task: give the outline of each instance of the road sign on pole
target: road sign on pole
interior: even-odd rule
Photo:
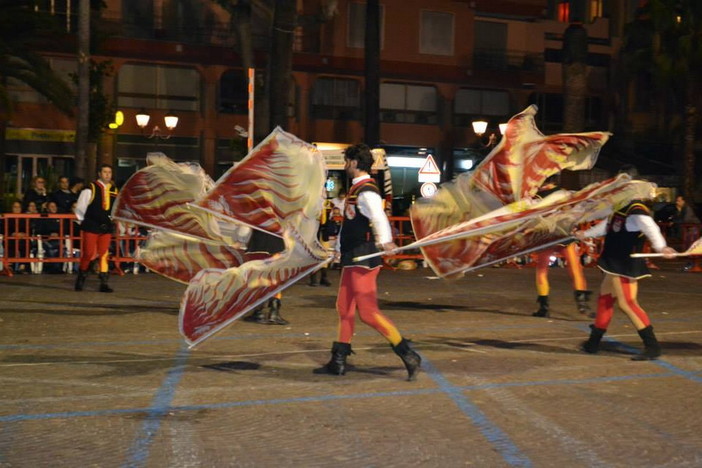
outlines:
[[[420,169],[418,173],[418,182],[440,182],[441,173],[435,161],[431,154],[427,156],[427,157],[424,163]]]

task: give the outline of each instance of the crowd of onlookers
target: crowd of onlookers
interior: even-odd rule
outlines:
[[[37,258],[54,258],[59,256],[59,251],[63,246],[68,257],[77,257],[80,247],[79,226],[74,219],[50,216],[60,214],[73,214],[76,202],[85,185],[83,179],[64,176],[58,178],[55,190],[49,191],[46,178],[39,176],[32,178],[30,187],[21,198],[13,201],[9,214],[43,214],[48,215],[29,219],[0,216],[0,257],[25,256]],[[13,272],[18,274],[27,273],[54,273],[75,272],[75,262],[24,262],[11,265]],[[146,235],[145,231],[139,230],[132,226],[121,226],[121,235]],[[134,253],[136,240],[125,240],[121,252]],[[8,239],[1,241],[6,231]]]

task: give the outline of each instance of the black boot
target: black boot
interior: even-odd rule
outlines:
[[[603,336],[607,330],[598,328],[593,325],[590,325],[591,331],[590,336],[588,340],[582,343],[581,348],[584,351],[588,353],[594,354],[598,352],[600,342]]]
[[[322,374],[343,375],[346,373],[347,367],[346,362],[347,356],[353,353],[350,343],[334,342],[331,351],[332,356],[329,362],[322,367],[313,370],[313,374]]]
[[[89,272],[89,270],[87,271],[78,270],[78,272],[75,283],[74,288],[75,291],[82,291]]]
[[[327,287],[331,286],[331,282],[329,280],[327,276],[327,268],[325,267],[320,270],[321,277],[320,284],[321,285]]]
[[[281,301],[280,299],[275,298],[270,300],[269,305],[269,309],[270,313],[269,317],[268,324],[285,325],[289,324],[289,321],[286,320],[280,315]]]
[[[243,318],[243,320],[249,322],[253,322],[263,324],[267,324],[269,320],[269,315],[268,311],[264,311],[263,305],[259,305],[259,306],[255,308],[253,312],[249,315]]]
[[[595,313],[590,309],[589,299],[592,292],[587,290],[576,290],[574,293],[576,305],[578,310],[580,314],[586,315],[590,318],[595,318]]]
[[[99,273],[100,284],[99,291],[100,292],[111,293],[114,291],[108,286],[109,273]]]
[[[637,361],[654,360],[661,355],[661,348],[651,325],[637,331],[644,343],[644,350],[639,354],[633,357],[632,360]]]
[[[532,314],[532,316],[539,317],[550,317],[549,310],[549,302],[547,294],[546,296],[537,296],[537,303],[539,304],[539,308],[536,312]]]
[[[318,277],[319,273],[318,271],[313,272],[315,273],[310,274],[309,278],[309,286],[314,287],[319,286],[319,281]]]
[[[393,351],[401,358],[408,372],[408,381],[412,381],[416,379],[421,363],[421,356],[410,347],[408,341],[403,338],[401,342],[394,346],[392,346]]]

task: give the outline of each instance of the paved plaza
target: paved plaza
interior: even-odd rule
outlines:
[[[0,467],[464,467],[532,466],[537,467],[702,467],[702,274],[681,272],[682,263],[660,261],[654,277],[641,282],[640,302],[649,313],[665,354],[659,361],[635,362],[629,359],[642,346],[638,336],[622,312],[617,312],[600,355],[579,353],[577,345],[587,337],[589,321],[577,313],[566,270],[551,268],[552,318],[530,317],[536,307],[533,269],[486,268],[455,281],[436,280],[429,269],[381,272],[379,283],[380,305],[425,359],[417,382],[407,382],[403,365],[381,336],[357,320],[352,368],[344,378],[312,374],[312,370],[327,361],[336,330],[335,295],[339,272],[330,273],[334,288],[310,287],[303,281],[285,291],[282,313],[292,324],[277,326],[238,322],[194,349],[187,349],[177,330],[178,308],[184,286],[148,273],[112,278],[113,294],[99,294],[94,275],[82,293],[73,292],[71,275],[0,276]],[[595,268],[586,269],[590,289],[597,289],[600,276]]]

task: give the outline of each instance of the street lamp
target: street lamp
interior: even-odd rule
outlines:
[[[488,122],[484,120],[477,120],[472,122],[472,127],[475,135],[480,139],[486,133],[488,126]],[[483,144],[481,139],[482,148],[489,148],[493,146],[497,143],[497,138],[494,132],[489,135],[487,143]]]
[[[164,117],[164,122],[169,133],[163,135],[161,128],[157,125],[154,126],[150,134],[146,138],[159,138],[165,140],[171,137],[171,133],[176,127],[178,123],[178,117],[169,111]],[[142,130],[142,134],[150,121],[150,116],[143,108],[135,116],[137,124]]]

